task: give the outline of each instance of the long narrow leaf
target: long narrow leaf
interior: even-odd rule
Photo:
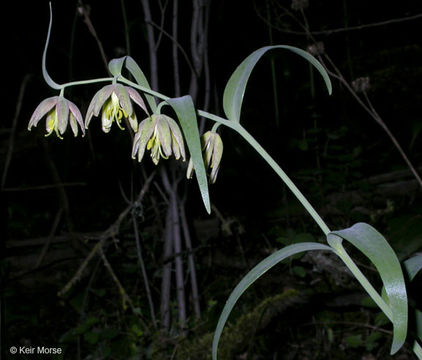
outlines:
[[[418,254],[412,257],[411,257],[404,262],[404,266],[408,274],[410,282],[411,281],[412,281],[416,275],[422,268],[422,255]]]
[[[268,50],[277,49],[287,49],[299,55],[308,61],[319,71],[323,78],[330,94],[332,91],[332,87],[330,79],[324,67],[309,53],[301,49],[286,45],[277,45],[273,46],[269,46],[258,49],[246,58],[236,69],[231,76],[226,85],[223,97],[223,108],[228,119],[236,122],[240,122],[240,115],[242,103],[246,87],[249,77],[257,62]]]
[[[338,241],[338,237],[351,243],[370,259],[375,266],[382,280],[388,300],[387,305],[391,308],[393,327],[393,341],[391,351],[392,355],[400,349],[404,342],[407,334],[408,312],[408,306],[406,288],[403,273],[398,259],[394,251],[384,237],[375,229],[371,226],[365,223],[358,223],[344,230],[334,231],[327,236],[328,243],[334,247],[334,243]]]
[[[125,65],[128,70],[132,75],[135,79],[136,82],[140,85],[146,88],[151,89],[151,88],[147,79],[139,66],[132,57],[128,56],[126,58]],[[153,96],[148,94],[145,94],[146,99],[153,113],[155,113],[157,107],[156,102]]]
[[[242,279],[231,293],[223,309],[218,322],[217,325],[213,340],[212,355],[213,360],[217,360],[217,353],[219,341],[226,322],[236,302],[249,286],[253,284],[260,276],[285,259],[291,256],[305,251],[316,250],[325,250],[332,251],[332,248],[326,245],[312,242],[307,242],[303,243],[298,243],[287,246],[265,258],[249,272]]]
[[[208,186],[208,182],[201,149],[200,138],[196,113],[192,99],[190,96],[184,96],[182,97],[169,99],[167,101],[174,109],[177,115],[182,128],[191,157],[202,198],[207,212],[210,213],[211,209]]]

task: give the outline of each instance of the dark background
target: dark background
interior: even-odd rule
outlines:
[[[43,121],[29,133],[26,128],[33,110],[45,98],[56,94],[42,81],[41,60],[49,18],[48,1],[30,1],[25,3],[9,2],[3,12],[3,102],[0,123],[0,159],[3,169],[8,151],[13,146],[12,156],[1,198],[2,214],[2,351],[8,355],[9,346],[20,344],[67,346],[69,358],[86,358],[101,346],[148,348],[158,339],[126,336],[135,320],[125,313],[128,321],[118,320],[111,313],[123,313],[118,292],[104,274],[95,279],[97,295],[83,311],[78,304],[89,280],[88,273],[67,297],[61,298],[56,294],[71,277],[90,245],[73,247],[70,253],[62,246],[37,269],[33,265],[42,248],[40,240],[47,237],[62,203],[56,187],[47,187],[57,181],[57,174],[66,187],[74,230],[80,234],[102,231],[110,225],[126,205],[119,189],[130,192],[131,183],[142,165],[149,172],[154,169],[149,159],[140,165],[132,163],[130,139],[114,126],[110,134],[101,134],[98,120],[93,119],[88,138],[75,138],[67,132],[64,140],[44,136]],[[420,188],[386,133],[361,107],[342,84],[333,78],[333,95],[329,97],[319,75],[314,75],[315,95],[311,90],[309,65],[290,52],[270,52],[259,64],[250,78],[243,105],[242,123],[268,151],[292,178],[332,229],[344,228],[360,221],[369,222],[384,234],[402,259],[420,250],[422,225]],[[213,331],[219,311],[231,290],[245,272],[271,251],[291,242],[322,239],[317,227],[272,171],[240,137],[226,129],[221,130],[225,151],[217,183],[211,187],[211,200],[223,217],[205,214],[194,180],[187,184],[189,220],[196,232],[195,244],[205,320],[190,330],[194,338]],[[365,329],[376,325],[377,313],[351,301],[351,294],[361,293],[359,287],[335,279],[336,268],[315,274],[314,260],[304,258],[293,264],[280,266],[246,297],[235,318],[255,307],[262,300],[289,287],[303,292],[313,280],[324,284],[296,310],[297,320],[278,314],[255,338],[254,346],[240,348],[235,359],[245,353],[260,359],[276,355],[281,359],[331,358],[336,359],[387,358],[391,334],[375,340],[373,349],[364,346],[371,334],[349,324],[361,323]],[[418,170],[422,161],[421,115],[422,51],[421,18],[355,30],[314,35],[349,82],[368,75],[371,85],[368,94],[374,106]],[[270,44],[268,25],[259,17],[267,15],[265,1],[212,1],[209,34],[209,59],[215,94],[209,111],[222,115],[222,95],[226,81],[239,63],[254,50]],[[54,21],[47,62],[50,75],[57,83],[105,76],[105,69],[95,41],[76,12],[74,1],[53,1]],[[375,23],[422,14],[422,3],[414,1],[311,1],[306,13],[311,30],[320,31]],[[125,41],[120,1],[90,1],[91,18],[108,58],[124,55]],[[126,1],[132,55],[148,75],[148,49],[140,1]],[[134,264],[125,245],[130,240],[127,227],[121,230],[122,252],[110,253],[110,258],[142,310],[145,299],[135,285],[136,277],[129,267]],[[305,49],[310,43],[300,27],[287,16],[272,29],[273,43],[293,45]],[[159,60],[160,92],[172,96],[171,54],[164,39]],[[94,341],[88,330],[63,338],[91,317],[97,319],[96,329],[118,329],[118,335]],[[66,96],[79,105],[84,113],[97,86],[67,89]],[[147,245],[150,275],[159,283],[159,246]],[[275,117],[270,59],[275,60],[280,118]],[[315,337],[308,324],[316,313],[320,322],[339,321]],[[144,237],[153,239],[156,220],[146,202]],[[348,300],[330,308],[331,316],[324,313],[327,294],[344,294]],[[271,1],[270,15],[276,19],[279,4],[290,10],[290,1]],[[283,337],[292,357],[284,357],[276,336]],[[57,226],[56,237],[66,236],[69,226],[63,221]],[[189,23],[190,10],[180,10],[180,24]],[[412,359],[408,346],[393,359]],[[300,346],[320,349],[318,357],[311,357]],[[188,29],[180,32],[183,45],[188,46]],[[12,138],[10,130],[18,110],[17,125]],[[287,335],[283,322],[297,327]],[[18,99],[22,84],[28,75],[22,99]],[[328,341],[328,329],[334,330],[334,342]],[[117,349],[109,358],[119,358]],[[76,341],[80,352],[75,356]]]

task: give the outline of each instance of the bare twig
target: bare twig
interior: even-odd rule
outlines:
[[[181,92],[180,87],[180,75],[179,68],[178,45],[178,0],[173,0],[172,26],[172,47],[173,67],[175,94],[176,97],[180,97]]]
[[[0,190],[4,192],[4,187],[5,185],[9,167],[11,162],[14,146],[16,128],[19,116],[21,111],[23,99],[27,84],[32,75],[26,74],[23,79],[20,88],[16,105],[14,117],[13,117],[11,129],[9,137],[9,142],[5,162],[2,174]]]
[[[340,81],[364,110],[379,124],[393,143],[417,181],[420,187],[422,188],[422,179],[413,165],[405,153],[401,146],[384,121],[375,109],[366,94],[364,92],[364,96],[366,103],[362,100],[343,75],[325,51],[322,56],[321,53],[318,57],[321,63],[322,63],[329,74]],[[304,33],[310,41],[317,45],[318,43],[314,36],[315,33],[310,30],[306,15],[303,10],[301,12],[303,23],[295,17],[296,16],[283,7],[285,13],[293,19],[304,29]],[[324,58],[329,64],[333,70],[332,72],[324,62]],[[422,13],[416,16],[418,17],[422,17]],[[392,23],[396,21],[390,20],[389,23]],[[387,25],[385,21],[383,25]]]
[[[146,323],[145,321],[140,314],[136,310],[134,305],[131,299],[128,295],[114,271],[111,265],[106,257],[102,248],[102,246],[99,250],[100,255],[103,261],[104,265],[110,274],[110,275],[118,288],[120,293],[122,297],[122,306],[125,311],[127,307],[126,303],[128,304],[131,309],[133,313],[138,315],[138,318],[142,324],[147,334],[149,334],[150,333],[149,328]]]
[[[171,207],[169,206],[167,210],[167,214],[166,219],[164,236],[163,259],[164,264],[161,285],[161,299],[160,304],[161,320],[161,324],[164,329],[169,329],[170,323],[170,300],[171,278],[172,262],[166,262],[167,259],[172,256],[173,250],[172,234],[171,217]]]
[[[43,190],[47,190],[54,189],[60,187],[65,187],[82,186],[86,186],[86,183],[82,182],[62,182],[62,183],[33,186],[19,187],[8,187],[3,189],[2,191],[7,192],[19,192],[26,191]]]
[[[195,264],[190,233],[189,227],[187,221],[185,207],[183,202],[179,199],[179,204],[181,225],[183,232],[183,236],[185,240],[185,243],[188,254],[188,262],[191,284],[192,298],[195,316],[198,320],[201,316],[200,303]]]
[[[133,211],[131,215],[134,229],[135,240],[136,244],[138,260],[141,268],[142,275],[144,282],[145,290],[147,297],[151,315],[154,327],[157,328],[157,321],[156,321],[154,305],[149,284],[148,276],[146,270],[145,264],[143,259],[142,250],[140,242],[140,236],[136,217]]]
[[[61,208],[56,214],[50,233],[46,242],[45,242],[40,254],[35,265],[35,268],[38,268],[41,264],[47,252],[51,242],[57,230],[58,225],[60,221],[63,211]]]
[[[185,300],[184,277],[183,262],[181,256],[182,246],[180,230],[179,212],[178,209],[176,193],[176,189],[172,192],[171,201],[172,226],[173,232],[174,250],[175,254],[180,254],[175,257],[175,267],[176,285],[176,289],[178,305],[179,325],[183,327],[186,321],[186,304]]]
[[[365,24],[354,26],[343,27],[325,30],[303,31],[292,30],[275,25],[276,22],[273,21],[269,22],[266,16],[262,15],[256,5],[256,3],[254,0],[254,6],[258,17],[270,27],[280,32],[288,34],[297,35],[303,36],[308,34],[315,35],[329,35],[333,34],[346,32],[351,31],[358,31],[376,27],[387,26],[401,23],[416,20],[422,18],[422,13],[417,14],[403,17],[390,19],[382,21]],[[286,15],[290,16],[293,14],[280,4],[279,6]]]
[[[154,90],[158,90],[158,69],[157,54],[156,41],[152,24],[152,20],[149,0],[141,0],[141,4],[144,12],[144,19],[147,26],[147,32],[149,52],[150,66],[150,75],[151,85]]]
[[[106,55],[103,47],[101,42],[91,21],[90,16],[90,10],[89,5],[84,5],[82,1],[80,0],[79,1],[78,9],[78,13],[84,18],[84,21],[87,26],[89,31],[94,38],[97,43],[98,48],[100,52],[102,60],[106,69],[107,73],[109,73],[107,56]]]
[[[132,203],[120,213],[114,223],[110,226],[104,231],[98,235],[91,237],[94,239],[98,239],[98,241],[93,247],[76,272],[68,282],[63,289],[58,292],[58,296],[62,296],[67,293],[74,284],[79,281],[83,273],[90,261],[97,252],[104,244],[107,239],[111,238],[115,238],[119,231],[121,223],[126,217],[132,208]],[[137,201],[141,201],[145,195],[155,174],[156,173],[152,173],[146,181],[141,190],[138,196]]]

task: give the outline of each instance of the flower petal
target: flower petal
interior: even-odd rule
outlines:
[[[37,126],[37,125],[41,118],[45,115],[57,104],[58,96],[54,96],[46,99],[41,102],[37,107],[32,115],[28,124],[28,130],[31,130],[32,125],[33,126]]]
[[[192,158],[189,161],[187,169],[187,171],[186,175],[188,179],[191,179],[193,177],[194,169]]]
[[[147,118],[140,123],[138,131],[135,136],[132,154],[132,156],[134,159],[137,152],[138,154],[138,160],[140,163],[144,155],[147,143],[150,139],[154,132],[156,124],[156,117],[154,116]]]
[[[127,90],[126,91],[126,87],[120,84],[114,84],[114,88],[113,91],[117,96],[119,100],[119,103],[122,109],[125,111],[128,116],[132,115],[133,111],[133,109],[129,94]]]
[[[176,121],[169,117],[167,117],[168,124],[170,128],[170,130],[172,134],[172,144],[173,152],[175,156],[176,159],[179,159],[181,155],[184,162],[186,160],[183,136],[181,131]]]
[[[72,112],[71,112],[69,116],[69,120],[70,126],[75,137],[78,135],[78,125],[75,117]],[[85,130],[82,127],[83,131]]]
[[[168,117],[164,115],[157,115],[157,132],[159,141],[164,154],[167,157],[171,156],[172,152],[171,143],[172,139],[171,138],[171,134],[168,122]]]
[[[125,88],[129,94],[130,98],[145,111],[146,114],[149,115],[147,108],[144,101],[139,93],[134,89],[130,87],[126,86]]]
[[[58,127],[58,131],[63,135],[66,129],[68,124],[69,114],[69,107],[68,102],[65,98],[60,96],[57,102],[56,108],[57,112]]]
[[[138,123],[137,118],[135,112],[133,112],[133,114],[129,116],[128,121],[129,119],[129,123],[134,132],[137,132],[138,130]]]
[[[223,152],[223,143],[219,134],[215,133],[212,145],[213,151],[210,167],[212,168],[217,167],[219,167],[221,160]]]
[[[89,105],[86,113],[85,122],[85,128],[88,129],[89,124],[91,120],[92,116],[98,116],[104,103],[110,96],[113,90],[113,85],[108,85],[97,91],[97,92],[92,99]]]
[[[81,128],[84,137],[85,133],[85,131],[83,119],[82,115],[78,107],[72,102],[68,100],[68,103],[71,114],[70,115],[70,123],[73,131],[76,137],[78,132],[77,125],[76,128],[76,134],[74,128],[72,125],[72,115],[73,117],[73,122],[74,122],[76,126],[76,121],[77,122]]]

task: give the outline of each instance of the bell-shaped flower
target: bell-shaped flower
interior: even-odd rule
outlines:
[[[81,128],[83,135],[85,135],[85,131],[82,116],[80,111],[76,105],[62,96],[54,96],[44,100],[38,105],[30,119],[28,126],[28,130],[31,130],[32,126],[36,127],[39,121],[46,115],[46,129],[47,133],[46,136],[48,136],[54,132],[62,140],[62,136],[66,130],[69,123],[75,136],[78,134],[78,123]]]
[[[88,128],[92,116],[98,116],[101,110],[102,112],[101,118],[102,122],[102,130],[107,134],[110,130],[114,120],[120,129],[124,130],[121,121],[128,118],[130,125],[135,132],[138,130],[138,123],[134,109],[132,105],[132,100],[143,109],[147,114],[148,112],[143,100],[139,93],[134,89],[130,87],[115,83],[106,86],[99,90],[94,96],[88,108],[85,121],[85,128]]]
[[[202,135],[201,140],[204,164],[206,169],[210,169],[211,171],[209,175],[209,181],[211,184],[215,183],[219,170],[223,152],[223,143],[219,134],[212,131],[208,131]],[[190,159],[187,170],[187,178],[192,178],[194,169],[192,159]]]
[[[150,150],[152,160],[156,166],[161,158],[166,159],[173,154],[177,160],[181,157],[185,162],[185,153],[183,137],[180,129],[177,123],[171,118],[165,115],[159,114],[153,114],[152,116],[142,121],[134,138],[132,153],[132,157],[134,160],[137,156],[138,161],[141,162],[146,150]]]

